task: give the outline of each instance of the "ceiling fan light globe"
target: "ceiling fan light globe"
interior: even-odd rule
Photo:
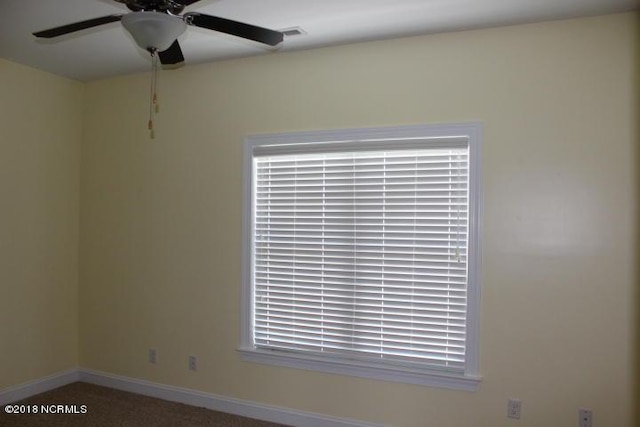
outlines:
[[[121,22],[125,29],[131,34],[135,41],[141,48],[146,50],[163,51],[169,48],[172,44],[186,29],[187,25],[181,18],[158,12],[146,12],[142,11],[127,14],[122,17]]]

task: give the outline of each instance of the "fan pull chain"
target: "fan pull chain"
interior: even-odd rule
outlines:
[[[159,111],[159,105],[157,93],[158,89],[159,73],[159,59],[157,55],[155,57],[155,63],[153,64],[154,92],[153,98],[153,102],[155,109],[155,110],[156,115]]]
[[[151,58],[151,62],[152,70],[151,74],[150,91],[149,116],[148,127],[150,134],[150,139],[155,139],[154,125],[153,121],[154,113],[158,113],[159,109],[157,97],[158,64],[158,58],[155,50],[150,50]]]

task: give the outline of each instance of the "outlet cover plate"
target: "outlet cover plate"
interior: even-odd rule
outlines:
[[[150,348],[148,354],[149,363],[153,364],[157,364],[158,358],[157,349],[156,349]]]
[[[508,404],[507,417],[513,419],[520,419],[521,413],[521,401],[517,399],[509,399]]]
[[[578,426],[581,427],[592,427],[592,411],[587,409],[579,409],[579,422]]]

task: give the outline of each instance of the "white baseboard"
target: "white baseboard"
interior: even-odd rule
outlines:
[[[252,418],[293,426],[316,427],[382,427],[382,425],[365,423],[355,420],[331,417],[315,413],[299,411],[275,406],[261,404],[189,389],[161,384],[85,369],[79,369],[80,381],[167,400]]]
[[[0,391],[0,405],[4,405],[24,399],[71,383],[79,381],[80,373],[77,368],[65,371],[35,380],[9,387]]]
[[[2,405],[24,399],[37,394],[78,381],[84,382],[185,404],[257,419],[293,426],[314,427],[382,427],[382,425],[366,423],[354,420],[327,416],[315,413],[299,411],[275,406],[261,404],[214,394],[141,380],[88,369],[79,368],[53,375],[31,382],[11,387],[0,391],[0,401]]]

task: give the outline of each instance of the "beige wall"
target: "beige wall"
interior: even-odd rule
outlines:
[[[77,367],[78,361],[78,261],[79,173],[83,85],[0,59],[0,389]]]
[[[146,130],[148,74],[136,75],[88,84],[82,169],[80,334],[81,366],[268,404],[398,426],[512,426],[505,416],[507,397],[523,399],[522,427],[575,425],[578,407],[592,408],[598,426],[631,426],[632,403],[634,247],[637,147],[635,91],[636,16],[626,14],[420,37],[258,57],[185,68],[161,74],[156,140],[149,140]],[[479,120],[484,123],[483,297],[481,306],[480,369],[484,378],[479,393],[450,391],[243,363],[236,351],[240,337],[241,171],[242,137],[253,133],[462,121]],[[187,355],[198,355],[201,367],[196,374],[187,370]],[[159,365],[146,363],[148,347],[159,349]]]
[[[397,426],[469,427],[513,425],[505,417],[507,397],[523,399],[522,427],[575,425],[577,407],[592,408],[598,426],[631,427],[634,346],[635,230],[637,194],[637,16],[627,14],[404,39],[258,57],[185,68],[161,74],[156,140],[149,140],[146,130],[148,74],[134,75],[84,85],[84,117],[80,117],[82,85],[0,60],[0,231],[0,269],[3,279],[0,306],[0,388],[73,367],[79,352],[74,328],[80,327],[80,366],[262,403]],[[480,369],[484,379],[477,393],[450,391],[243,363],[236,352],[240,333],[241,140],[247,134],[301,130],[468,121],[484,122],[483,298],[481,306]],[[78,163],[80,167],[80,262],[77,258]],[[159,363],[154,366],[146,362],[148,347],[159,349]],[[187,371],[187,355],[199,356],[199,372]],[[80,301],[76,300],[78,265],[80,273]]]

